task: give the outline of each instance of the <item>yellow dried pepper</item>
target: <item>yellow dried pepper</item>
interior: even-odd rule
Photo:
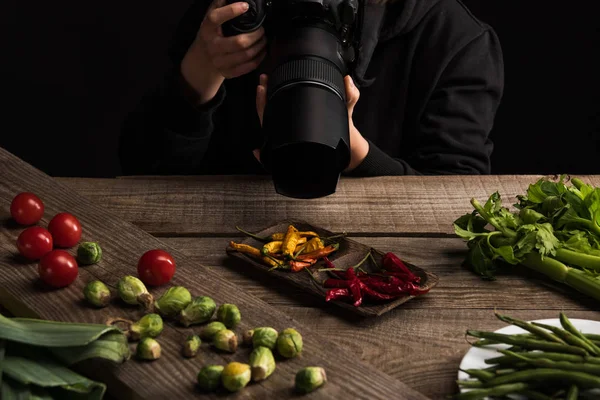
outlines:
[[[264,245],[261,250],[263,255],[271,254],[275,254],[281,251],[282,247],[282,241],[273,241]],[[307,242],[307,238],[299,238],[297,244],[296,251],[299,250],[299,246]]]
[[[324,248],[324,244],[322,240],[320,238],[316,237],[308,241],[305,248],[302,251],[302,253],[309,253]]]
[[[316,233],[311,231],[306,231],[302,232],[297,232],[298,236],[301,238],[315,237],[319,237],[320,236]],[[284,237],[285,237],[286,233],[280,233],[282,232],[278,233],[275,233],[270,237],[272,241],[283,241]]]
[[[262,256],[260,251],[259,249],[249,245],[245,244],[241,244],[231,241],[230,244],[231,247],[240,252],[260,258]]]
[[[299,238],[298,231],[293,225],[289,225],[285,236],[282,242],[282,252],[284,256],[288,256],[292,255],[294,250],[295,250],[298,243]]]

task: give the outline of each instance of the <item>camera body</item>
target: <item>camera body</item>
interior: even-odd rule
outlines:
[[[297,198],[314,198],[326,196],[335,192],[340,175],[350,162],[349,126],[344,76],[353,72],[362,22],[358,0],[248,0],[249,10],[242,15],[225,23],[222,27],[225,37],[251,32],[264,25],[268,45],[267,56],[260,70],[268,75],[267,100],[263,118],[264,145],[261,149],[261,162],[272,175],[276,191],[285,196]],[[226,0],[232,3],[238,0]]]

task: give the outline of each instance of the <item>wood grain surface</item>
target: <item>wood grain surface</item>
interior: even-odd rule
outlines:
[[[293,396],[293,379],[297,370],[308,365],[320,365],[326,369],[329,381],[325,387],[311,394],[308,398],[338,399],[343,398],[386,399],[391,398],[420,399],[425,397],[402,383],[361,360],[352,352],[340,345],[334,336],[323,336],[245,291],[240,287],[225,279],[212,268],[208,268],[190,260],[181,253],[109,212],[109,208],[102,207],[81,196],[3,150],[0,150],[0,222],[0,301],[12,314],[56,320],[103,323],[108,316],[119,316],[134,320],[142,316],[136,307],[123,307],[116,299],[109,307],[99,310],[87,308],[82,301],[82,289],[89,280],[100,279],[114,290],[117,280],[125,274],[135,274],[135,266],[142,253],[152,248],[162,248],[170,251],[177,261],[177,272],[171,284],[187,286],[194,296],[204,295],[211,296],[217,304],[234,303],[241,309],[242,321],[235,331],[239,333],[256,326],[271,326],[278,330],[296,326],[303,334],[304,350],[301,357],[278,363],[277,370],[269,379],[259,384],[252,384],[233,398],[288,398]],[[15,253],[15,241],[21,230],[9,217],[8,207],[15,194],[22,191],[33,191],[43,199],[47,211],[40,225],[46,226],[52,216],[61,211],[71,212],[79,218],[83,228],[83,241],[92,240],[99,241],[103,248],[103,258],[98,264],[80,268],[79,278],[69,287],[58,290],[49,290],[38,280],[36,263],[23,263]],[[112,394],[122,398],[140,398],[151,399],[209,397],[195,389],[196,375],[203,365],[248,360],[248,350],[240,350],[231,355],[213,351],[205,345],[201,355],[191,360],[184,360],[180,354],[182,343],[186,336],[198,328],[185,328],[169,323],[159,338],[163,351],[162,359],[149,363],[131,360],[117,367],[98,366],[88,368],[92,377],[107,381]],[[151,289],[155,297],[161,294],[167,287]]]
[[[255,231],[284,219],[303,219],[335,232],[345,231],[351,234],[383,235],[388,236],[453,235],[452,222],[462,214],[473,211],[469,201],[473,196],[483,202],[495,191],[499,192],[507,205],[513,205],[516,195],[524,192],[530,183],[534,183],[539,176],[427,176],[383,177],[356,179],[341,178],[337,193],[326,198],[310,200],[290,199],[276,194],[269,178],[237,176],[227,177],[218,176],[118,179],[114,180],[63,178],[59,181],[100,204],[110,204],[114,214],[155,235],[166,236],[236,234],[235,224]],[[583,176],[583,181],[600,186],[600,176]]]

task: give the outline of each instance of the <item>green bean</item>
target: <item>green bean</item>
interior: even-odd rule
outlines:
[[[485,381],[491,379],[495,377],[495,373],[487,371],[480,369],[469,369],[467,370],[461,370],[469,375],[482,381]]]
[[[588,361],[592,358],[590,357],[585,357],[577,355],[571,354],[558,353],[546,352],[527,352],[525,353],[516,353],[531,358],[544,358],[549,359],[553,361],[559,361],[580,362],[580,363]],[[486,364],[514,364],[518,362],[514,357],[510,356],[502,356],[484,360]],[[598,358],[598,362],[600,362],[600,358]]]
[[[600,348],[595,344],[580,331],[574,327],[568,318],[565,313],[560,312],[560,321],[563,328],[579,338],[585,342],[593,349],[592,354],[596,355],[600,355]]]
[[[510,317],[502,315],[495,313],[496,317],[504,322],[509,323],[530,332],[541,339],[544,339],[553,342],[564,344],[566,344],[565,341],[558,337],[545,330],[538,327],[531,323]]]
[[[593,347],[588,344],[588,343],[569,331],[556,327],[540,323],[534,322],[532,323],[536,325],[544,328],[549,330],[553,332],[558,336],[569,344],[585,349],[589,353],[593,355],[598,355],[595,351]]]
[[[473,390],[459,394],[454,398],[457,400],[473,400],[484,399],[491,396],[500,396],[508,394],[515,393],[525,390],[529,389],[530,385],[523,383],[512,383],[514,384],[500,385],[490,388]]]
[[[581,355],[583,356],[588,354],[587,351],[581,348],[574,346],[538,340],[521,338],[510,335],[488,332],[482,331],[468,330],[466,334],[479,338],[495,340],[508,344],[516,345],[524,348],[562,353],[568,353]]]
[[[600,342],[600,335],[598,334],[592,334],[586,333],[588,334],[584,334],[585,337],[591,340],[596,342]]]
[[[572,384],[568,392],[567,391],[566,399],[564,400],[576,400],[578,399],[579,391],[577,386]]]
[[[484,387],[489,387],[511,383],[520,382],[538,381],[547,382],[553,381],[571,384],[575,384],[583,388],[596,388],[600,387],[600,377],[586,373],[577,371],[571,371],[547,368],[531,369],[523,370],[509,374],[499,376],[484,383]]]
[[[462,381],[458,380],[457,382],[456,380],[457,385],[462,387],[465,388],[483,388],[483,382],[479,381],[471,380],[466,381]]]
[[[498,350],[503,354],[509,355],[524,361],[536,367],[549,368],[553,368],[565,370],[585,372],[594,375],[600,376],[600,365],[596,364],[580,363],[573,363],[566,361],[554,361],[544,358],[531,359],[525,356],[515,353],[502,350]]]

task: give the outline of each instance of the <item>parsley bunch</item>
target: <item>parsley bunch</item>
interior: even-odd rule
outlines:
[[[454,229],[457,235],[466,240],[469,250],[464,264],[484,279],[495,280],[498,269],[508,265],[522,265],[537,271],[556,281],[566,284],[578,291],[600,300],[600,189],[588,185],[575,177],[569,181],[563,175],[557,181],[543,178],[530,185],[525,195],[518,195],[514,212],[503,206],[499,192],[493,193],[483,205],[475,199],[471,199],[473,212],[463,215],[454,222]]]

